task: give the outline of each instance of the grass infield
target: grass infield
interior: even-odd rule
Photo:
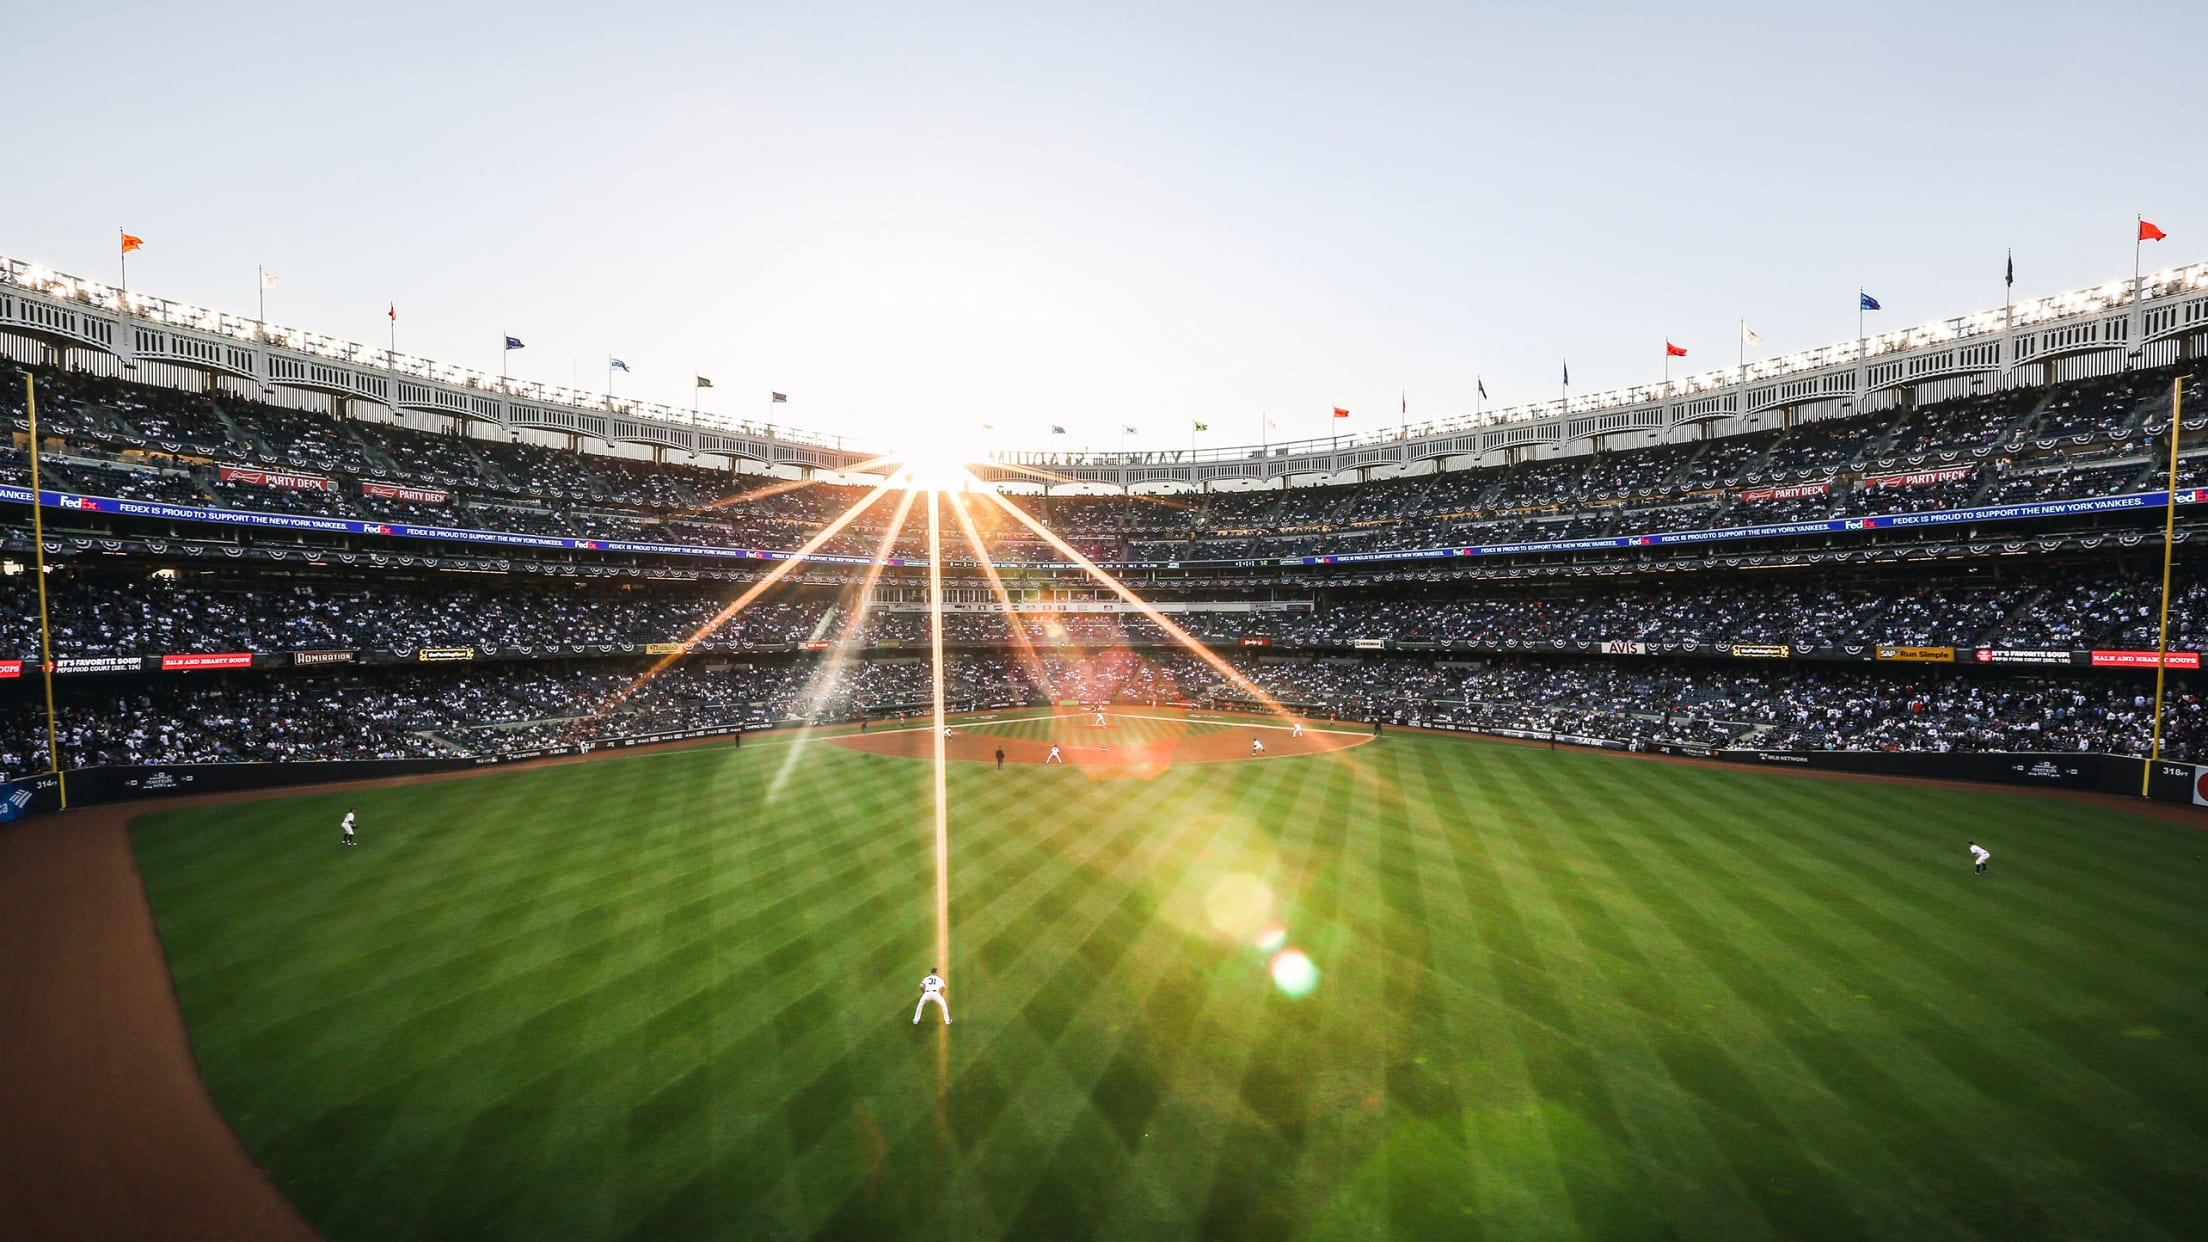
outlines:
[[[418,785],[151,813],[133,839],[200,1064],[215,1098],[283,1192],[330,1238],[1691,1238],[2196,1237],[2208,1215],[2208,834],[2077,804],[1990,792],[1819,781],[1391,732],[1375,746],[1274,762],[1191,764],[1136,781],[1053,767],[952,767],[952,961],[935,963],[929,764],[779,737]],[[1253,939],[1275,921],[1321,972],[1300,1000],[1277,988]],[[910,1024],[920,975],[943,966],[956,1025]],[[1089,743],[1083,720],[963,725]],[[1994,852],[1989,876],[1974,878],[1963,847],[1972,836]],[[363,845],[339,847],[337,819],[356,807]],[[1122,719],[1130,739],[1183,725]]]

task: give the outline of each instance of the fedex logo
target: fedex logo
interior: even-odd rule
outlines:
[[[76,510],[97,511],[99,507],[96,501],[87,497],[63,495],[57,498],[57,507]]]
[[[1877,518],[1847,519],[1844,524],[1846,529],[1874,529],[1880,526],[1881,520]]]
[[[387,525],[379,523],[366,523],[363,527],[364,533],[388,535],[393,533],[392,528]]]
[[[1632,544],[1638,546],[1647,546],[1654,544],[1654,538],[1647,536],[1634,536],[1631,540]]]

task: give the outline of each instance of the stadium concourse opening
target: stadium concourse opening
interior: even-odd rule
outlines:
[[[1096,726],[1091,710],[1039,716],[951,719],[947,736],[921,723],[845,734],[829,739],[836,745],[866,753],[917,759],[933,758],[935,741],[942,741],[947,762],[995,763],[1001,750],[1004,764],[1052,765],[1055,750],[1063,764],[1101,777],[1154,776],[1179,765],[1301,757],[1343,751],[1374,740],[1372,730],[1308,723],[1298,732],[1294,723],[1206,717],[1170,707],[1107,711],[1105,726]],[[1252,747],[1252,739],[1262,742],[1262,752]]]

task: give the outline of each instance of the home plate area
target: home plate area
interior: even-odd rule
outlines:
[[[1167,708],[1108,712],[1106,726],[1096,726],[1093,712],[1084,710],[1043,716],[953,718],[945,752],[948,760],[992,764],[1001,748],[1005,764],[1045,764],[1054,745],[1059,748],[1065,766],[1090,770],[1097,775],[1146,775],[1180,764],[1278,759],[1343,750],[1372,740],[1369,729],[1306,721],[1302,737],[1293,736],[1293,721],[1273,718],[1192,718]],[[926,724],[900,723],[831,739],[837,745],[870,753],[924,759],[934,756],[934,730]],[[1264,754],[1253,752],[1252,739],[1263,742]]]

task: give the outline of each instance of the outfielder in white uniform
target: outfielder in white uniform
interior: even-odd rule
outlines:
[[[1968,848],[1973,859],[1975,874],[1984,875],[1987,871],[1987,863],[1990,858],[1990,852],[1978,845],[1975,841],[1968,842]]]
[[[1056,763],[1063,764],[1064,760],[1059,746],[1054,744],[1050,748],[1049,752],[1044,761],[1046,764],[1051,763]]]
[[[342,835],[341,844],[347,846],[353,846],[357,844],[355,837],[355,813],[349,810],[344,817],[341,823],[341,829]]]
[[[931,968],[931,972],[921,981],[922,994],[914,1012],[913,1023],[917,1024],[926,1005],[933,1001],[941,1011],[945,1025],[949,1025],[952,1020],[949,1014],[944,994],[947,987],[944,980]]]

